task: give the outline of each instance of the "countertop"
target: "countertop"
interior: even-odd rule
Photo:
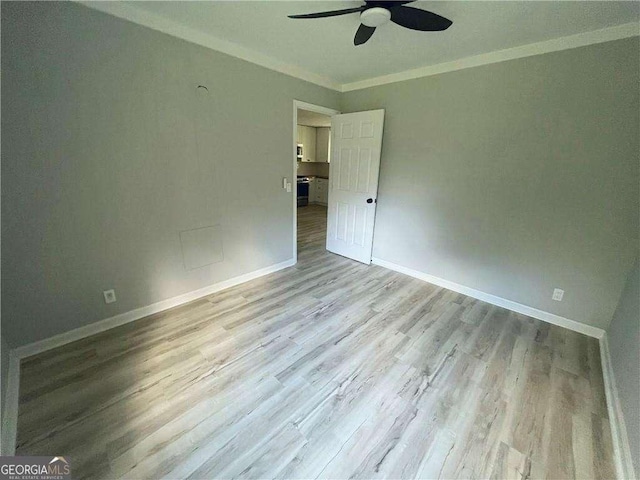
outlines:
[[[328,177],[316,175],[298,175],[297,178],[306,178],[313,179],[318,178],[328,180]]]

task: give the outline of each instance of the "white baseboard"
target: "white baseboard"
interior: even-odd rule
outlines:
[[[54,336],[46,339],[18,347],[14,351],[18,358],[23,359],[66,344],[110,329],[171,308],[184,304],[197,299],[283,269],[295,265],[295,259],[289,260],[254,271],[184,294],[124,313],[83,326]]]
[[[20,360],[15,353],[15,351],[11,351],[9,357],[9,363],[7,385],[4,401],[4,415],[2,420],[0,454],[4,456],[11,456],[15,454],[18,413],[19,391]]]
[[[634,472],[630,446],[624,417],[620,402],[610,355],[607,335],[605,334],[600,340],[600,349],[601,359],[608,413],[610,423],[617,478],[631,480],[637,478]]]
[[[518,313],[522,314],[596,338],[601,339],[605,333],[603,329],[587,325],[580,322],[563,317],[528,306],[490,294],[431,275],[399,265],[377,258],[372,258],[372,263],[427,282],[477,299]]]

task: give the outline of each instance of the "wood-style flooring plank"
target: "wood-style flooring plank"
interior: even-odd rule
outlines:
[[[74,478],[112,479],[293,478],[424,479],[428,478],[557,479],[614,478],[612,444],[597,340],[581,335],[376,266],[364,265],[325,251],[326,207],[310,206],[298,208],[298,265],[26,359],[22,360],[17,453],[21,455],[64,455],[70,459]]]

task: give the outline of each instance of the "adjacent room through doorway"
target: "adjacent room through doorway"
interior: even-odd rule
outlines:
[[[331,116],[324,113],[298,108],[297,112],[296,141],[296,171],[297,181],[296,186],[297,246],[298,254],[305,249],[325,249],[327,225],[327,207],[328,203],[331,151]]]
[[[303,218],[304,224],[312,228],[314,243],[326,245],[326,250],[369,265],[372,260],[373,240],[384,116],[384,109],[355,112],[344,114],[321,107],[294,101],[294,160],[296,180],[295,215],[295,225]],[[301,247],[298,243],[302,232],[300,228],[295,228],[296,244],[294,254],[296,258]]]

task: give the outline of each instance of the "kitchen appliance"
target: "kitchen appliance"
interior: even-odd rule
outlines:
[[[305,206],[308,205],[309,199],[309,192],[310,178],[305,176],[297,176],[297,207]]]

